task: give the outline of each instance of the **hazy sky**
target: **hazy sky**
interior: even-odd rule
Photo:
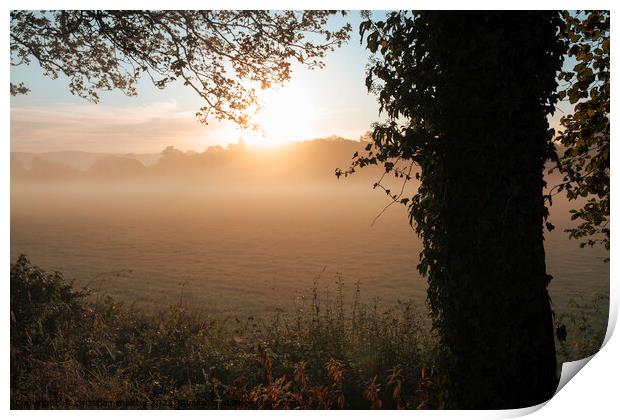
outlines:
[[[236,142],[242,135],[248,143],[278,143],[287,140],[300,140],[335,135],[355,139],[368,130],[370,124],[378,119],[378,108],[375,98],[367,93],[364,83],[368,52],[360,45],[358,31],[360,18],[357,11],[344,18],[337,17],[335,23],[349,21],[352,25],[351,39],[345,46],[327,55],[325,69],[311,70],[295,64],[291,79],[284,87],[264,93],[262,123],[268,136],[263,139],[251,133],[242,133],[231,124],[214,121],[206,126],[198,122],[194,114],[203,104],[194,92],[178,83],[161,91],[146,80],[138,86],[138,97],[128,97],[119,92],[102,92],[100,104],[93,104],[70,94],[66,77],[54,80],[44,77],[36,63],[11,69],[11,80],[15,82],[23,81],[32,90],[29,94],[11,98],[11,150],[38,152],[68,150],[107,152],[134,152],[139,153],[158,152],[170,144],[182,150],[202,151],[209,145]]]
[[[262,138],[255,133],[239,131],[233,123],[213,121],[207,126],[198,122],[194,114],[203,104],[195,93],[180,83],[171,85],[163,91],[156,88],[147,80],[138,85],[138,97],[128,97],[117,91],[100,93],[100,104],[93,104],[69,93],[68,80],[64,77],[54,80],[44,77],[36,63],[11,69],[11,81],[16,82],[24,81],[31,90],[30,94],[11,97],[11,146],[13,151],[41,152],[71,150],[123,153],[158,153],[170,144],[182,150],[202,151],[210,145],[237,142],[242,136],[248,144],[275,145],[287,140],[303,140],[336,135],[355,140],[368,130],[371,123],[379,119],[376,98],[367,93],[364,82],[369,53],[361,46],[358,31],[360,17],[358,12],[351,12],[345,17],[335,16],[330,23],[336,25],[350,22],[353,28],[350,41],[339,49],[327,55],[324,69],[310,70],[298,64],[293,65],[292,79],[280,89],[263,91],[263,113],[258,119],[265,129],[266,137]],[[562,112],[558,112],[551,120],[551,126],[557,128]],[[567,112],[569,105],[561,104],[560,108]],[[383,13],[374,11],[375,17]]]

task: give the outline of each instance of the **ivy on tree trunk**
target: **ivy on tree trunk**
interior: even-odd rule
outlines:
[[[368,72],[367,87],[376,93],[389,121],[375,125],[367,156],[357,157],[348,173],[368,164],[383,163],[387,172],[403,178],[397,164],[408,160],[419,168],[420,186],[415,196],[403,203],[410,205],[411,220],[424,243],[418,268],[428,279],[428,299],[435,329],[440,333],[439,388],[445,390],[444,400],[447,408],[514,408],[535,405],[551,398],[557,386],[553,317],[547,287],[551,277],[546,273],[543,228],[547,212],[543,197],[543,169],[551,150],[552,133],[546,120],[557,100],[556,74],[560,70],[566,46],[559,36],[562,21],[558,12],[392,12],[383,22],[365,20],[359,29],[370,50],[378,53]]]

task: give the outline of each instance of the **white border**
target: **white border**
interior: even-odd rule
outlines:
[[[610,317],[613,321],[609,325],[606,345],[551,401],[536,408],[493,412],[489,411],[400,412],[392,411],[388,415],[397,418],[408,418],[413,415],[420,418],[510,418],[530,414],[531,418],[544,419],[582,418],[586,416],[596,418],[611,418],[617,416],[619,403],[616,390],[619,371],[618,356],[620,347],[617,337],[609,336],[617,319],[618,307],[618,293],[616,282],[611,281]],[[379,2],[359,1],[315,1],[311,2],[271,1],[258,1],[252,2],[236,0],[203,2],[178,0],[173,2],[159,0],[141,1],[131,2],[131,8],[186,9],[204,8],[223,9],[263,8],[268,9],[312,8],[317,9],[402,9],[406,8],[427,9],[612,9],[612,33],[616,33],[615,16],[611,1],[541,1],[525,0],[516,2],[468,1],[467,2],[426,0],[408,2],[387,0]],[[2,369],[2,405],[5,410],[9,410],[9,319],[8,315],[9,301],[8,262],[10,258],[10,208],[9,204],[10,172],[10,99],[6,92],[3,108],[2,128],[4,135],[1,171],[2,199],[2,226],[4,239],[0,245],[5,264],[5,275],[2,283],[5,314],[2,337],[3,364]],[[5,38],[3,45],[4,57],[9,57],[9,27],[8,10],[13,9],[72,9],[83,8],[120,9],[129,7],[127,2],[114,0],[104,1],[56,1],[26,0],[5,2],[6,7],[4,17],[0,20]],[[293,417],[300,419],[354,417],[358,419],[370,419],[377,414],[371,411],[352,411],[242,412],[213,411],[209,412],[187,412],[184,416],[201,417],[205,416],[231,420],[241,417],[250,417],[259,419]],[[113,417],[133,417],[137,412],[124,411],[120,412],[92,411],[87,413],[75,411],[63,412],[38,412],[14,411],[9,414],[19,419],[34,416],[49,416],[53,418],[81,418],[86,415],[95,419]],[[180,414],[176,412],[155,411],[147,414],[157,418],[171,418]],[[614,279],[617,273],[616,255],[612,246],[610,277]],[[612,68],[616,68],[615,64],[617,52],[616,43],[612,42]],[[5,64],[4,85],[9,85],[9,66]],[[612,211],[618,208],[615,194],[611,201]],[[617,160],[617,154],[612,147],[612,163]],[[612,83],[613,96],[616,97],[615,83]],[[615,129],[612,124],[612,137]],[[615,176],[612,170],[612,183]]]

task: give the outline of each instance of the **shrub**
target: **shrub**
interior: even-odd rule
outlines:
[[[367,305],[360,301],[359,283],[354,302],[346,307],[342,294],[343,281],[338,279],[336,300],[322,299],[315,284],[312,300],[299,304],[293,314],[278,313],[270,319],[209,318],[192,313],[181,303],[151,315],[85,290],[76,290],[57,272],[45,272],[32,265],[26,257],[20,256],[11,267],[11,402],[13,407],[76,408],[88,400],[124,408],[127,400],[149,408],[183,408],[192,404],[214,408],[412,408],[428,403],[428,394],[422,388],[421,375],[430,371],[432,337],[411,302],[402,302],[392,309],[380,310],[377,304]],[[427,385],[428,375],[422,377]]]
[[[198,315],[181,302],[153,315],[85,289],[77,290],[57,272],[44,272],[21,255],[11,267],[11,408],[314,408],[318,409],[347,408],[442,408],[441,391],[433,368],[437,353],[436,338],[427,326],[427,318],[410,302],[400,302],[385,310],[376,299],[369,304],[362,301],[358,282],[352,304],[344,304],[342,278],[336,278],[336,295],[330,299],[321,294],[317,282],[309,293],[310,299],[296,299],[295,310],[289,313],[278,311],[270,318],[217,318]],[[560,316],[556,321],[569,323],[569,339],[557,343],[562,360],[574,360],[574,355],[591,354],[597,350],[595,339],[584,339],[578,332],[592,334],[588,318]]]

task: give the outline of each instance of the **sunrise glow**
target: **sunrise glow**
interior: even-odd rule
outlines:
[[[252,119],[259,125],[259,130],[243,130],[236,128],[236,137],[243,140],[248,146],[259,147],[272,147],[281,145],[291,141],[307,140],[318,137],[321,133],[317,131],[318,107],[317,102],[311,90],[298,83],[279,88],[261,91],[259,95],[261,108]]]

